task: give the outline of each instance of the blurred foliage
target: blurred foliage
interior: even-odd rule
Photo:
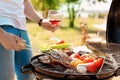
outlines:
[[[58,9],[60,5],[60,1],[58,0],[31,0],[31,1],[33,5],[36,10],[43,10],[41,11],[52,9]]]
[[[74,3],[80,0],[66,0],[67,3]]]
[[[44,15],[44,17],[47,17],[47,14],[48,10],[53,9],[58,9],[60,5],[60,4],[59,0],[31,0],[32,3],[34,7],[37,11],[42,11]]]
[[[72,28],[74,27],[74,23],[76,15],[77,10],[76,12],[75,8],[75,5],[78,4],[79,4],[80,7],[81,1],[82,0],[66,0],[68,13],[69,15],[69,27]]]
[[[100,2],[102,1],[105,2],[108,0],[98,0]]]

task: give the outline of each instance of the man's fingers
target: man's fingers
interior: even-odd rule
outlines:
[[[16,51],[18,51],[22,50],[20,46],[18,44],[15,48]]]
[[[16,36],[15,35],[15,40],[18,42],[27,42],[21,38],[20,38]]]
[[[17,45],[15,48],[16,51],[19,51],[25,49],[25,46],[23,46]]]
[[[17,50],[20,50],[25,49],[26,45],[26,41],[16,36],[15,38],[17,45],[16,49],[17,47]]]

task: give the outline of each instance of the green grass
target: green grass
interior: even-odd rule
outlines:
[[[56,37],[60,38],[61,39],[65,40],[65,42],[68,42],[73,43],[74,46],[79,46],[81,41],[79,40],[81,40],[80,29],[79,30],[80,21],[82,21],[82,19],[76,19],[75,21],[75,25],[76,27],[72,29],[67,27],[68,25],[68,21],[69,20],[66,19],[62,20],[62,21],[60,25],[63,27],[61,27],[55,32],[54,33],[43,29],[43,28],[38,26],[38,24],[34,23],[27,23],[27,26],[28,32],[32,46],[39,48],[41,44],[44,44],[49,43],[51,38]],[[96,33],[97,29],[96,29],[91,25],[96,24],[102,23],[103,20],[97,19],[98,20],[94,19],[84,19],[85,22],[86,20],[88,27],[88,32],[91,33]]]

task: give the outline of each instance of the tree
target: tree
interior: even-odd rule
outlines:
[[[69,8],[67,8],[69,16],[69,27],[72,28],[74,27],[74,23],[76,15],[77,10],[76,12],[75,10],[75,6],[76,4],[80,5],[81,3],[81,1],[79,0],[66,0],[67,6]],[[80,1],[80,2],[79,3],[79,1]]]
[[[43,12],[46,18],[47,15],[46,14],[48,10],[53,9],[58,9],[60,5],[60,4],[59,0],[31,0],[32,3],[36,10],[38,10],[43,11]]]

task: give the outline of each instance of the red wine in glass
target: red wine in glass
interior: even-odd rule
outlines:
[[[59,21],[60,22],[62,21],[59,19],[49,19],[50,23],[53,25],[58,25]]]
[[[61,15],[60,11],[56,10],[49,10],[48,13],[48,17],[49,21],[53,26],[54,27],[58,27],[58,26],[61,21]]]

